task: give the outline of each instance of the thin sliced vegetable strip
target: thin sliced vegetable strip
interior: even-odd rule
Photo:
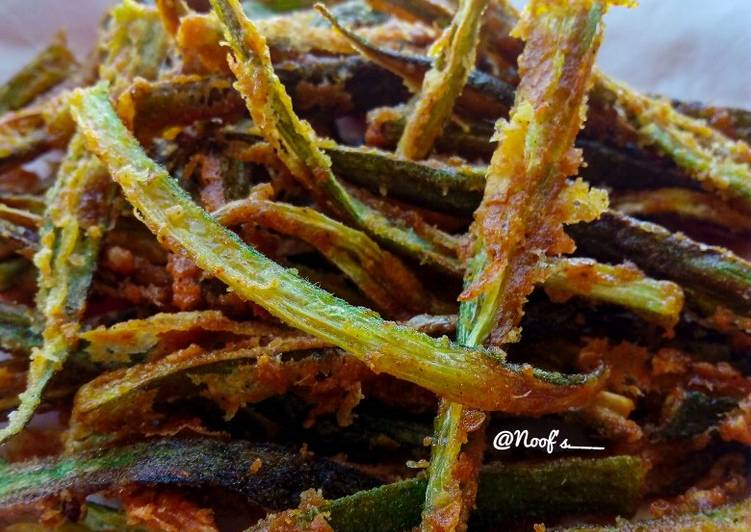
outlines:
[[[185,376],[196,385],[206,385],[207,389],[201,394],[217,401],[225,410],[227,419],[233,417],[238,408],[248,403],[255,403],[275,395],[282,395],[306,377],[315,383],[317,375],[334,374],[336,363],[342,359],[340,355],[316,356],[286,362],[281,359],[283,354],[313,350],[319,350],[331,346],[322,340],[298,333],[298,335],[253,337],[219,350],[205,350],[191,346],[158,359],[105,373],[80,387],[76,394],[71,423],[67,438],[67,449],[82,449],[117,437],[125,421],[132,417],[131,404],[136,404],[143,417],[147,415],[146,410],[153,400],[148,394],[168,382]],[[337,376],[330,375],[332,382],[338,382]],[[369,373],[363,365],[362,374]],[[228,367],[233,373],[228,376]]]
[[[27,378],[27,388],[20,396],[18,410],[10,414],[8,425],[0,431],[0,441],[4,441],[22,429],[30,419],[39,404],[46,385],[77,346],[80,322],[85,310],[89,287],[95,270],[101,241],[110,225],[112,213],[111,205],[116,189],[106,170],[94,156],[86,150],[83,137],[77,132],[70,141],[66,155],[59,169],[55,184],[48,192],[48,203],[40,236],[40,246],[33,260],[38,270],[37,308],[44,321],[43,346],[33,351]],[[123,90],[134,76],[156,78],[167,52],[166,36],[155,9],[143,6],[130,0],[125,0],[111,11],[112,18],[98,43],[107,51],[99,69],[100,78],[114,82],[113,90]],[[57,111],[67,115],[67,95],[59,103],[66,111]]]
[[[510,463],[498,462],[486,465],[481,470],[477,504],[470,521],[471,530],[498,530],[499,523],[522,517],[544,518],[573,512],[578,513],[610,511],[622,515],[630,515],[637,506],[644,480],[645,464],[640,458],[629,456],[614,456],[600,459],[573,458],[553,460],[546,463]],[[329,523],[337,532],[400,532],[411,529],[418,524],[421,504],[424,499],[426,479],[418,476],[327,502],[320,509],[306,510],[292,510],[281,514],[303,530],[321,512]],[[268,530],[268,523],[273,523],[278,515],[273,515],[250,528],[252,532]],[[560,489],[563,484],[570,489]]]
[[[683,307],[684,297],[683,292],[678,285],[669,281],[662,281],[649,278],[632,265],[608,265],[588,259],[575,258],[571,259],[561,258],[551,262],[544,285],[544,289],[552,299],[558,301],[573,296],[579,296],[598,301],[624,306],[648,321],[660,324],[669,329],[676,325]]]
[[[115,189],[105,169],[86,152],[83,138],[77,135],[72,140],[55,185],[50,191],[48,198],[49,204],[44,216],[44,224],[40,233],[40,248],[34,259],[39,275],[38,311],[44,316],[43,346],[33,349],[27,379],[27,388],[19,397],[19,408],[8,416],[8,426],[0,430],[0,441],[4,441],[22,429],[28,422],[41,401],[42,393],[52,377],[62,366],[70,353],[77,345],[79,324],[85,308],[88,290],[96,264],[100,243],[109,222],[109,204]]]
[[[218,310],[199,311],[156,314],[145,319],[136,319],[118,323],[110,327],[101,327],[83,332],[78,337],[88,344],[84,349],[94,362],[121,362],[130,360],[136,354],[140,355],[152,353],[157,348],[162,351],[159,345],[163,337],[173,333],[193,331],[222,332],[242,337],[271,335],[284,336],[290,333],[282,328],[267,324],[252,322],[238,322],[228,319]]]
[[[600,260],[619,261],[626,257],[647,273],[677,282],[692,292],[711,295],[722,299],[727,307],[745,314],[751,313],[751,263],[723,248],[705,245],[680,234],[674,234],[656,224],[640,221],[618,212],[609,211],[593,222],[573,225],[568,229],[583,252]]]
[[[266,507],[281,509],[295,504],[300,492],[311,486],[320,487],[332,497],[340,497],[375,486],[373,479],[346,466],[324,459],[309,461],[303,456],[273,445],[259,445],[244,441],[225,442],[208,439],[165,439],[126,446],[80,453],[47,460],[35,460],[14,464],[0,464],[0,520],[22,508],[39,511],[42,507],[39,503],[64,491],[83,496],[111,487],[117,488],[129,483],[224,488]],[[250,467],[257,459],[262,461],[263,466],[257,472]]]
[[[397,153],[409,159],[423,159],[429,154],[444,125],[450,117],[454,104],[465,84],[470,72],[474,67],[480,26],[483,13],[489,0],[461,0],[460,5],[451,23],[433,47],[440,46],[431,70],[426,73],[418,96],[397,147]]]
[[[406,254],[424,263],[428,263],[450,272],[459,270],[458,260],[446,260],[438,245],[423,238],[410,229],[395,224],[381,213],[350,195],[332,173],[330,160],[317,146],[315,133],[307,122],[302,121],[295,115],[290,98],[274,72],[265,40],[253,23],[246,18],[237,0],[215,0],[211,2],[225,29],[226,37],[231,44],[234,55],[229,64],[237,78],[236,88],[243,96],[255,123],[289,170],[310,192],[321,207],[359,227],[382,244]]]
[[[490,336],[496,345],[507,342],[509,333],[520,323],[524,300],[536,283],[545,279],[545,257],[573,251],[570,241],[562,233],[563,224],[571,220],[567,179],[576,172],[582,159],[572,146],[586,114],[585,96],[591,82],[592,69],[602,36],[601,20],[608,2],[537,0],[530,3],[517,30],[528,42],[520,59],[522,78],[508,124],[501,118],[497,126],[499,142],[489,167],[483,200],[474,217],[475,254],[466,273],[457,329],[457,342],[471,347],[482,345]],[[478,417],[459,403],[442,403],[437,419],[422,524],[424,531],[463,529],[476,487],[476,479],[471,472],[462,478],[459,461],[471,461],[469,454],[460,455],[462,444],[477,426],[466,418]],[[606,207],[607,199],[596,200],[584,217],[591,219]],[[585,198],[589,192],[585,187],[582,194]]]
[[[683,219],[711,223],[734,232],[745,233],[751,233],[751,214],[732,207],[713,194],[681,188],[659,188],[659,189],[619,193],[611,199],[614,208],[620,212],[637,217],[648,217],[665,215],[676,216]]]
[[[481,349],[471,350],[454,345],[446,340],[436,340],[391,322],[382,321],[373,311],[349,305],[299,278],[246,245],[192,202],[165,170],[149,159],[115,114],[103,85],[93,89],[76,91],[71,102],[74,117],[86,138],[88,147],[100,157],[142,218],[163,244],[173,249],[182,249],[203,270],[223,281],[241,297],[258,304],[292,326],[338,345],[366,363],[375,371],[382,371],[416,383],[451,399],[487,410],[508,409],[519,412],[545,411],[553,406],[557,410],[587,402],[599,387],[599,376],[563,376],[501,362],[489,352]],[[508,401],[514,395],[521,396],[520,400]]]
[[[673,159],[688,175],[697,180],[706,188],[726,199],[734,200],[746,210],[751,210],[751,147],[743,140],[732,140],[719,131],[708,126],[706,121],[685,115],[676,110],[669,101],[661,101],[639,94],[623,84],[616,82],[601,75],[598,80],[597,91],[605,95],[603,99],[612,98],[613,106],[636,127],[639,140],[645,144],[652,145]]]
[[[230,203],[213,213],[220,223],[228,225],[252,221],[286,234],[300,238],[314,246],[343,272],[381,309],[390,317],[409,317],[423,312],[444,313],[449,311],[448,307],[432,301],[417,278],[397,259],[362,232],[335,221],[312,209],[260,199],[249,198]]]
[[[26,65],[9,80],[0,87],[0,114],[10,111],[19,109],[31,102],[35,98],[64,81],[72,72],[76,64],[75,58],[67,47],[66,40],[64,34],[58,34],[50,45],[40,52]]]
[[[543,11],[550,6],[551,14],[535,17],[536,25],[532,27],[532,16],[522,22],[516,31],[527,36],[530,52],[520,58],[522,76],[511,121],[498,124],[500,141],[489,167],[483,201],[476,212],[474,229],[480,250],[474,263],[476,277],[460,298],[467,301],[475,300],[478,324],[476,336],[485,336],[498,323],[492,335],[492,342],[502,343],[512,338],[522,303],[536,281],[544,280],[544,273],[536,257],[541,254],[554,255],[573,251],[573,244],[563,232],[563,223],[595,219],[608,205],[602,192],[588,191],[586,186],[567,183],[566,178],[576,172],[581,162],[581,154],[572,146],[586,114],[580,108],[591,82],[591,67],[599,44],[598,13],[604,9],[604,4],[592,3],[591,19],[581,16],[559,19],[552,15],[565,8],[554,3],[533,3],[529,9]],[[584,200],[591,206],[581,212],[569,212],[571,208]],[[568,41],[567,36],[576,31],[580,39]],[[503,303],[497,316],[495,298]],[[557,51],[532,53],[537,49]],[[585,3],[576,5],[583,10],[587,7]]]

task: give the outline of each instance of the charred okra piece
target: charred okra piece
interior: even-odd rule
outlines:
[[[111,487],[116,488],[128,483],[155,484],[190,487],[218,487],[227,489],[265,507],[279,509],[296,505],[301,491],[311,487],[320,487],[328,497],[341,497],[376,485],[372,479],[346,466],[323,459],[308,461],[298,453],[292,454],[272,445],[256,445],[242,441],[225,442],[207,439],[151,441],[128,446],[75,454],[52,459],[0,465],[0,516],[9,515],[21,508],[33,510],[35,504],[66,491],[84,496]],[[258,459],[263,464],[257,471],[250,467]]]

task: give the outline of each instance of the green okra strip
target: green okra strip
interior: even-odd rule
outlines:
[[[53,376],[63,365],[71,351],[75,349],[80,321],[84,311],[89,287],[96,265],[100,242],[109,223],[109,205],[115,190],[107,172],[95,158],[86,151],[83,137],[75,135],[59,170],[55,186],[48,192],[48,204],[40,232],[39,249],[34,257],[34,262],[39,272],[37,302],[39,314],[44,317],[43,346],[32,350],[26,390],[20,395],[18,409],[9,415],[7,426],[0,431],[0,441],[4,441],[18,432],[27,424],[40,402],[45,388]]]
[[[576,241],[580,251],[597,259],[619,262],[627,258],[648,274],[673,281],[694,292],[707,295],[733,310],[746,314],[751,313],[751,264],[723,248],[701,244],[681,234],[673,234],[659,225],[640,221],[613,211],[607,211],[597,221],[569,226],[568,231]]]
[[[392,194],[396,197],[421,206],[450,211],[472,212],[480,202],[485,182],[485,168],[466,165],[456,166],[447,165],[432,161],[422,163],[408,160],[397,156],[392,153],[371,148],[345,146],[327,142],[323,142],[321,146],[332,162],[332,170],[338,175],[351,182],[368,188],[374,192]]]
[[[370,367],[416,383],[453,400],[488,410],[536,411],[554,404],[557,409],[585,403],[599,388],[600,376],[564,376],[507,364],[484,349],[470,350],[450,343],[446,339],[436,340],[403,326],[382,320],[373,311],[349,305],[299,278],[246,245],[233,233],[223,227],[192,201],[166,171],[148,158],[139,144],[118,118],[108,98],[106,87],[100,86],[92,89],[76,91],[72,99],[73,114],[91,149],[99,156],[147,225],[165,245],[174,250],[183,250],[203,270],[223,281],[242,298],[257,303],[289,325],[339,346],[367,363]],[[521,399],[509,400],[513,394]]]
[[[19,209],[0,203],[0,219],[16,225],[31,229],[37,229],[41,224],[42,219],[41,216],[23,209]]]
[[[412,272],[398,259],[390,253],[381,249],[378,244],[364,233],[340,223],[313,209],[260,199],[250,198],[231,202],[212,214],[223,225],[228,226],[251,221],[290,236],[302,239],[317,249],[344,273],[389,317],[408,317],[425,312],[438,313],[450,312],[450,307],[432,299]]]
[[[543,463],[513,463],[499,462],[484,466],[480,472],[477,506],[471,515],[470,530],[497,530],[500,524],[524,517],[544,518],[567,514],[610,513],[629,515],[635,510],[640,500],[646,466],[638,457],[615,456],[607,458],[591,459],[574,458],[553,460]],[[411,529],[418,524],[427,481],[424,477],[416,477],[357,493],[350,496],[328,502],[318,511],[328,512],[327,521],[337,532],[398,532]],[[311,521],[316,514],[316,510],[293,510],[287,515],[302,526]],[[263,521],[249,530],[254,531],[265,530]]]
[[[10,516],[20,509],[33,509],[40,501],[59,495],[64,491],[82,497],[101,490],[132,484],[217,488],[228,490],[264,507],[279,509],[296,505],[300,492],[311,487],[321,488],[328,497],[340,497],[375,486],[374,480],[349,467],[324,459],[308,460],[298,453],[292,453],[271,445],[259,445],[243,441],[226,442],[207,439],[168,439],[145,442],[127,446],[74,454],[46,460],[40,460],[10,464],[0,463],[0,518]],[[250,467],[258,459],[263,466],[257,471]]]
[[[620,212],[637,217],[668,215],[676,216],[680,218],[697,222],[707,222],[734,232],[745,233],[751,232],[751,214],[734,208],[716,196],[709,193],[680,188],[660,188],[660,189],[626,192],[612,195],[611,205]]]
[[[10,79],[0,86],[0,115],[24,107],[40,95],[64,81],[72,72],[76,65],[75,58],[67,47],[64,34],[59,34],[47,48],[40,52],[26,65]]]
[[[41,195],[0,193],[0,204],[27,211],[34,214],[43,214],[45,207],[44,197]]]
[[[321,12],[359,53],[385,69],[399,76],[411,91],[417,93],[422,85],[426,74],[433,66],[433,61],[427,57],[406,54],[377,47],[343,25],[335,15],[327,11]],[[506,115],[514,100],[514,87],[504,81],[475,69],[471,65],[461,93],[456,99],[457,109],[476,117],[497,117]]]
[[[408,119],[396,150],[398,154],[410,159],[424,159],[432,150],[435,140],[440,134],[450,117],[456,100],[463,89],[467,79],[474,66],[481,22],[488,0],[461,0],[460,5],[451,23],[436,43],[439,47],[431,69],[425,74],[419,94]]]
[[[678,166],[708,189],[716,193],[722,198],[736,201],[746,209],[751,209],[751,147],[743,141],[734,141],[719,131],[708,126],[704,120],[692,118],[679,112],[667,101],[660,101],[640,94],[623,85],[600,75],[595,93],[607,94],[601,98],[612,100],[612,105],[638,130],[637,134],[642,143],[653,146],[673,159]]]
[[[98,49],[102,56],[99,68],[99,79],[110,83],[113,96],[119,96],[138,76],[152,81],[157,79],[165,66],[165,62],[171,50],[171,41],[163,25],[158,11],[155,7],[138,3],[134,0],[124,0],[110,11],[108,21],[98,44]]]
[[[229,63],[238,80],[236,86],[244,98],[255,123],[281,159],[291,172],[311,193],[321,206],[359,227],[380,243],[406,254],[424,263],[428,263],[448,272],[457,271],[460,267],[457,260],[448,259],[439,249],[439,245],[418,235],[411,229],[395,223],[384,215],[350,195],[332,173],[330,159],[317,147],[315,134],[309,124],[299,119],[292,110],[291,101],[273,70],[268,49],[263,38],[252,23],[245,17],[237,0],[217,0],[211,3],[225,28],[226,36],[232,46],[234,59]]]
[[[674,515],[661,518],[629,521],[621,518],[617,518],[615,526],[584,526],[565,528],[563,532],[694,532],[698,531],[709,532],[745,532],[751,528],[751,499],[745,499],[739,502],[728,504],[712,509],[695,513]]]
[[[321,145],[332,161],[332,166],[337,173],[354,182],[377,187],[380,175],[386,182],[385,189],[399,191],[398,197],[418,195],[437,199],[431,200],[431,206],[445,198],[448,206],[460,196],[466,198],[466,205],[474,208],[479,203],[480,195],[476,190],[482,190],[485,180],[483,167],[445,165],[434,162],[409,161],[389,153],[369,148],[354,148],[344,146],[325,140]],[[676,322],[682,309],[683,296],[679,287],[672,283],[647,278],[636,269],[623,266],[612,266],[583,259],[552,259],[547,264],[549,276],[544,285],[547,290],[558,298],[580,296],[590,300],[621,305],[648,320],[668,326]],[[228,139],[256,140],[245,134],[227,133]],[[459,248],[459,242],[449,247]]]
[[[508,342],[521,321],[524,302],[536,283],[543,281],[546,258],[569,251],[562,233],[564,222],[595,218],[606,206],[607,199],[589,197],[589,189],[567,196],[568,178],[576,172],[581,161],[572,147],[586,113],[586,94],[590,84],[592,69],[602,36],[601,20],[608,2],[575,1],[568,4],[551,0],[536,0],[529,4],[518,29],[528,41],[519,62],[522,77],[508,123],[501,118],[497,125],[499,142],[488,169],[483,200],[475,213],[473,257],[469,262],[459,312],[457,343],[472,347],[482,345],[489,337],[495,346]],[[473,501],[465,499],[465,492],[471,491],[475,478],[463,479],[457,470],[461,448],[468,435],[465,407],[457,403],[442,402],[435,424],[428,483],[421,527],[425,531],[440,530],[446,522],[450,531],[461,525]],[[571,199],[592,203],[592,208],[571,214],[564,214]]]
[[[667,187],[700,188],[698,184],[687,176],[673,164],[633,146],[621,147],[610,144],[605,141],[579,137],[576,146],[582,149],[587,166],[580,169],[582,177],[593,184],[601,184],[620,189]],[[486,121],[472,120],[465,120],[462,125],[448,124],[436,142],[436,148],[443,153],[458,153],[470,158],[480,157],[484,158],[491,157],[496,144],[490,140],[494,133],[492,124]],[[383,149],[391,149],[396,146],[403,130],[407,112],[399,108],[386,108],[373,110],[369,115],[369,128],[366,137],[371,143]],[[449,196],[445,201],[451,201]]]
[[[629,309],[646,320],[671,328],[678,322],[683,307],[684,295],[679,286],[671,282],[652,279],[646,276],[635,267],[628,265],[611,265],[599,263],[591,259],[573,258],[563,258],[550,262],[547,276],[543,287],[550,297],[557,301],[574,296],[584,297],[591,300],[618,305]]]
[[[707,120],[710,126],[721,131],[730,137],[737,140],[742,140],[747,143],[751,143],[751,111],[746,109],[722,107],[709,106],[699,102],[683,102],[673,100],[673,105],[678,111],[692,117]]]
[[[214,118],[233,119],[242,117],[247,111],[240,95],[233,89],[231,78],[222,76],[201,77],[193,76],[181,76],[163,80],[150,82],[140,78],[135,80],[131,86],[123,92],[118,101],[118,113],[137,137],[142,140],[147,140],[159,134],[168,127],[189,125],[196,121]]]
[[[134,319],[118,323],[109,327],[100,327],[82,332],[79,336],[85,344],[84,349],[93,360],[112,361],[127,359],[137,354],[157,357],[165,354],[160,346],[163,337],[177,332],[200,331],[219,333],[226,333],[242,337],[275,335],[284,336],[290,333],[282,328],[267,324],[254,322],[239,322],[228,319],[221,312],[213,310],[153,314],[146,319]]]
[[[520,23],[519,32],[529,33],[529,51],[520,58],[522,76],[510,122],[498,121],[500,141],[489,166],[483,200],[475,214],[475,255],[469,267],[472,280],[460,299],[473,305],[465,310],[472,316],[473,332],[470,339],[487,337],[492,332],[493,342],[504,343],[518,323],[523,302],[536,282],[545,280],[544,267],[536,257],[571,252],[571,244],[563,232],[563,225],[585,219],[594,220],[607,206],[607,198],[601,191],[591,190],[581,182],[569,182],[568,178],[576,173],[581,160],[574,148],[574,141],[584,119],[585,96],[591,82],[591,68],[601,40],[600,20],[608,2],[578,2],[571,5],[569,12],[563,5],[543,0],[528,7],[529,18]],[[536,49],[546,46],[545,51],[535,54]],[[548,63],[547,54],[554,57]]]

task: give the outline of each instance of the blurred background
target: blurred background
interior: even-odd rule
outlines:
[[[751,108],[751,0],[642,0],[636,9],[614,8],[608,13],[604,44],[600,54],[599,64],[609,75],[626,81],[640,90],[688,100],[701,100],[719,105]],[[117,0],[0,0],[0,80],[4,80],[39,49],[45,46],[58,29],[64,28],[77,54],[84,56],[95,37],[97,23],[103,11]],[[523,6],[524,0],[513,0],[514,5]]]

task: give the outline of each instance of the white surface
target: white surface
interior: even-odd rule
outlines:
[[[639,89],[685,99],[700,99],[720,105],[732,105],[751,108],[751,0],[641,0],[641,5],[635,9],[613,8],[607,16],[606,38],[600,56],[600,65],[608,74],[628,82]],[[0,0],[0,81],[4,79],[30,58],[37,49],[44,47],[58,28],[64,27],[77,54],[83,56],[96,35],[96,27],[103,11],[114,0]],[[524,4],[523,0],[514,0],[515,5]]]

